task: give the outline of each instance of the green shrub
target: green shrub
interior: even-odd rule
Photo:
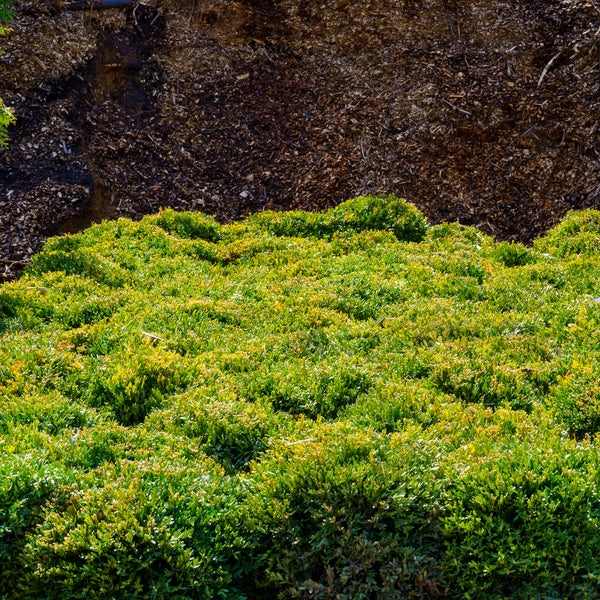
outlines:
[[[580,438],[584,436],[592,436],[600,432],[600,386],[598,382],[598,375],[595,361],[582,361],[576,360],[573,370],[558,377],[558,381],[547,400],[549,407],[555,409],[557,417],[565,424],[571,434]]]
[[[255,401],[268,400],[276,410],[282,410],[295,414],[301,413],[311,418],[335,418],[342,408],[353,403],[368,390],[371,384],[371,377],[365,370],[342,361],[332,362],[327,360],[315,365],[295,362],[289,363],[279,370],[270,369],[257,377],[253,377],[246,388],[249,398]]]
[[[67,480],[64,470],[59,466],[46,464],[42,457],[32,452],[22,457],[6,452],[6,445],[0,463],[0,571],[3,575],[0,579],[0,596],[18,597],[13,584],[22,576],[27,564],[22,555],[25,545],[25,535],[36,527],[42,520],[43,508],[60,486]]]
[[[84,299],[73,302],[66,301],[55,316],[63,321],[66,327],[71,328],[79,328],[84,325],[89,325],[110,317],[120,308],[125,301],[124,296],[101,294],[89,296]]]
[[[600,249],[600,211],[589,210],[582,212],[569,212],[559,225],[552,229],[543,237],[535,241],[534,245],[537,250],[558,257],[564,257],[575,254],[597,254]]]
[[[428,235],[428,241],[432,242],[432,247],[439,250],[453,251],[459,249],[481,249],[492,242],[491,238],[475,228],[462,225],[456,222],[450,223],[442,223],[432,226]]]
[[[179,213],[171,209],[164,209],[159,216],[153,217],[151,221],[166,231],[175,234],[180,237],[194,239],[205,240],[209,242],[215,242],[219,240],[221,236],[221,226],[211,217],[199,212],[193,213],[189,212]]]
[[[274,412],[270,407],[263,404],[238,401],[212,400],[206,389],[206,395],[187,395],[174,401],[168,409],[156,412],[147,419],[146,426],[151,427],[156,426],[167,431],[186,436],[199,442],[207,455],[216,459],[229,471],[235,471],[247,467],[249,463],[265,452],[269,446],[269,438],[281,432],[285,424],[285,420]]]
[[[274,598],[434,598],[463,599],[598,598],[600,511],[598,487],[598,351],[600,347],[600,256],[593,250],[600,222],[595,212],[571,216],[532,248],[497,243],[476,230],[453,223],[430,227],[415,208],[397,199],[362,197],[323,213],[260,213],[241,223],[220,226],[207,216],[166,212],[135,223],[124,219],[98,224],[77,235],[51,239],[23,276],[0,291],[0,598],[220,598],[231,600]]]
[[[227,574],[212,565],[209,547],[195,549],[193,539],[195,526],[203,509],[197,494],[202,488],[189,489],[184,500],[182,493],[192,482],[165,468],[159,471],[150,466],[124,479],[116,472],[108,471],[105,485],[83,489],[74,486],[64,491],[62,501],[46,512],[37,534],[24,549],[24,560],[35,567],[24,576],[20,588],[21,597],[70,598],[170,598],[177,599],[226,597],[223,593],[227,585]]]
[[[434,381],[437,387],[444,392],[453,395],[463,402],[477,402],[489,407],[508,406],[517,410],[530,410],[537,396],[535,386],[529,381],[528,373],[507,365],[480,364],[476,361],[467,361],[459,360],[452,364],[442,365],[435,370]]]
[[[418,209],[405,201],[392,196],[375,197],[371,196],[363,196],[343,203],[328,212],[328,226],[331,231],[339,231],[358,232],[368,230],[379,230],[392,232],[398,240],[409,242],[420,242],[425,236],[428,226],[426,219]]]
[[[400,431],[409,424],[419,424],[426,428],[440,420],[435,406],[439,400],[435,391],[427,390],[413,382],[403,382],[399,383],[387,381],[384,385],[381,381],[366,395],[361,398],[354,404],[348,407],[344,413],[344,417],[357,424],[372,428],[377,431],[393,432]]]
[[[7,129],[9,125],[13,124],[15,120],[12,110],[8,109],[0,97],[0,148],[6,147],[8,143]],[[5,35],[9,29],[4,23],[11,21],[13,14],[11,0],[0,0],[0,36]],[[0,56],[3,52],[0,48]]]
[[[34,425],[40,430],[54,435],[66,429],[76,429],[88,426],[93,426],[102,421],[101,416],[93,410],[78,404],[56,392],[50,392],[46,394],[31,396],[22,396],[17,400],[12,396],[0,395],[0,433],[8,434],[10,428],[25,425]]]
[[[173,393],[186,383],[186,376],[177,369],[178,356],[163,350],[160,354],[128,353],[116,356],[115,359],[103,364],[91,380],[89,387],[84,393],[91,406],[108,406],[119,423],[127,426],[142,422],[149,413],[162,404],[165,394]]]
[[[444,499],[441,522],[441,532],[444,542],[442,570],[452,597],[486,600],[544,598],[596,598],[600,593],[598,580],[600,541],[597,519],[597,503],[594,490],[598,480],[598,472],[593,460],[555,443],[548,447],[538,439],[535,448],[528,444],[510,444],[503,452],[478,461],[475,456],[467,463],[460,462]]]
[[[30,273],[40,276],[47,272],[63,272],[67,275],[79,275],[89,277],[110,287],[119,288],[124,286],[131,281],[131,276],[127,271],[116,264],[108,257],[102,259],[96,254],[85,249],[71,251],[55,250],[48,249],[45,253],[34,256],[31,262]]]
[[[265,459],[253,470],[253,486],[247,502],[247,512],[241,524],[244,535],[254,541],[247,551],[255,557],[253,569],[254,586],[245,585],[250,597],[309,598],[432,598],[442,596],[436,557],[436,534],[432,519],[436,494],[434,478],[426,471],[414,470],[410,459],[404,463],[388,460],[389,447],[374,433],[357,433],[339,426],[315,432],[313,439],[302,440],[282,448],[281,453]],[[240,560],[251,562],[243,552]]]
[[[18,313],[18,302],[15,297],[4,290],[0,290],[0,315],[3,321],[8,318],[15,317]]]
[[[528,249],[521,244],[515,243],[502,242],[497,244],[492,254],[495,260],[500,262],[510,268],[525,265],[535,261],[534,254]]]
[[[260,213],[251,217],[250,221],[278,236],[330,238],[335,232],[359,232],[369,230],[391,231],[399,240],[418,242],[424,238],[428,226],[425,218],[418,209],[405,201],[392,196],[375,197],[371,196],[364,196],[343,203],[333,209],[322,213],[310,213],[298,211],[277,213],[273,212]]]

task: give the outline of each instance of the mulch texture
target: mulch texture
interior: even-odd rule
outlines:
[[[20,1],[11,34],[0,41],[0,95],[19,118],[11,133],[11,149],[0,153],[0,278],[11,279],[51,234],[74,232],[104,218],[139,217],[166,207],[207,211],[226,222],[259,210],[322,209],[363,193],[395,194],[416,204],[432,222],[453,221],[476,226],[497,238],[531,242],[572,209],[596,208],[600,201],[600,165],[597,145],[600,108],[600,10],[588,0],[253,0],[133,0],[131,8],[72,10],[61,0]]]

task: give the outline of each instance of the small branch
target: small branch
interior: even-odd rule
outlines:
[[[235,220],[237,220],[244,200],[249,196],[253,199],[256,200],[256,199],[253,194],[249,191],[245,190],[240,193],[240,198],[235,212],[234,219]]]
[[[28,266],[30,262],[18,261],[16,260],[0,259],[0,263],[5,264],[13,265]]]
[[[83,0],[72,2],[67,7],[68,10],[83,10],[95,8],[124,8],[132,6],[132,0]]]
[[[195,9],[195,0],[193,0],[191,11],[189,19],[187,26],[188,30],[190,28],[192,23]]]
[[[363,142],[363,137],[361,134],[360,144],[360,148],[363,159],[366,159],[370,153],[371,147],[370,145],[365,152]]]
[[[308,439],[304,439],[291,442],[287,442],[286,441],[285,446],[290,446],[300,444],[309,443],[317,440],[315,439],[317,438],[306,438]]]
[[[542,72],[537,84],[538,89],[541,85],[546,75],[551,67],[554,63],[561,55],[563,51],[564,50],[561,50],[553,57],[551,59],[546,65]]]
[[[526,131],[518,136],[515,141],[517,141],[521,138],[530,133],[537,139],[540,139],[535,134],[533,131],[538,125],[538,123],[537,123],[531,127]]]
[[[166,343],[168,342],[164,339],[160,337],[150,333],[143,331],[141,331],[142,334],[152,340],[157,341],[164,342],[162,343]]]
[[[45,295],[49,293],[51,289],[41,286],[30,286],[25,289],[32,290],[38,291],[36,292],[41,295]]]
[[[139,32],[142,33],[137,19],[136,12],[139,5],[136,5],[132,12],[132,15],[135,22],[135,24]]]
[[[457,106],[449,102],[442,98],[441,100],[446,104],[454,109],[459,111],[469,116],[472,116],[472,113]]]

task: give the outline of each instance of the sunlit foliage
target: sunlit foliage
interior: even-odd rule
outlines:
[[[124,219],[94,226],[82,234],[51,239],[21,279],[0,289],[0,598],[170,598],[472,599],[593,598],[600,597],[600,454],[596,441],[600,417],[600,212],[573,213],[532,247],[495,242],[478,231],[455,224],[430,225],[414,207],[395,198],[362,197],[324,213],[262,213],[225,227],[203,214],[165,212],[136,223]]]

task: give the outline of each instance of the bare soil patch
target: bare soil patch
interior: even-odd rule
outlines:
[[[7,280],[52,234],[76,231],[104,218],[139,217],[166,207],[207,211],[224,222],[264,209],[322,209],[363,193],[392,193],[414,202],[432,221],[455,220],[478,227],[499,239],[530,241],[556,223],[569,209],[597,208],[600,200],[600,168],[597,144],[600,101],[600,10],[589,0],[327,0],[135,0],[128,9],[69,11],[60,0],[20,2],[12,34],[1,42],[7,53],[0,58],[0,95],[17,113],[10,151],[0,152],[0,274]]]

